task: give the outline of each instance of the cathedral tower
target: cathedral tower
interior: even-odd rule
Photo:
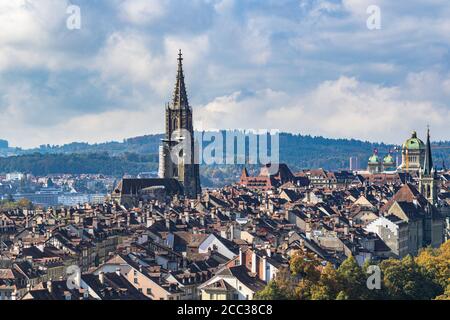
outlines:
[[[198,158],[198,149],[194,142],[194,133],[192,117],[192,109],[189,104],[184,78],[182,53],[180,49],[178,60],[178,67],[175,87],[172,102],[166,105],[165,124],[165,137],[160,148],[160,163],[159,174],[160,178],[173,178],[178,180],[183,186],[185,196],[189,198],[195,198],[201,193]]]

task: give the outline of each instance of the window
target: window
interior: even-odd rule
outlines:
[[[138,281],[138,278],[134,278],[134,283],[136,284],[140,283]]]
[[[152,289],[151,288],[147,288],[146,293],[147,291],[147,295],[152,295]]]

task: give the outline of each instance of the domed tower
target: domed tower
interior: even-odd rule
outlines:
[[[384,157],[383,162],[383,171],[392,171],[396,169],[395,167],[396,167],[395,161],[393,157],[392,156],[391,151],[389,154]]]
[[[373,155],[369,158],[368,165],[368,170],[371,174],[380,173],[382,170],[382,166],[381,161],[378,155],[378,151],[379,150],[375,149]]]
[[[399,171],[404,172],[413,173],[419,173],[422,168],[425,158],[425,146],[424,142],[417,137],[417,133],[418,132],[414,131],[409,139],[403,144],[402,149],[402,163],[400,167],[399,166]]]

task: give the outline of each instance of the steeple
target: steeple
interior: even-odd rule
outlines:
[[[173,96],[172,108],[177,109],[188,108],[189,104],[184,80],[183,65],[183,59],[181,49],[179,51],[178,57],[178,68],[177,72],[176,83]]]
[[[430,130],[428,126],[427,135],[426,150],[424,162],[423,173],[426,176],[428,176],[432,174],[433,168],[433,164],[431,148],[430,135]]]
[[[185,196],[191,199],[196,199],[201,192],[199,169],[199,164],[196,162],[198,158],[198,149],[194,139],[193,116],[193,110],[189,105],[184,78],[182,53],[180,49],[178,56],[178,67],[175,87],[173,94],[173,101],[166,106],[165,122],[166,132],[163,144],[160,149],[160,165],[159,176],[166,179],[175,179],[182,185]],[[178,155],[176,160],[171,156]]]

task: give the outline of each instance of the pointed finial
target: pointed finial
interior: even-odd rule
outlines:
[[[183,61],[182,53],[181,49],[179,49],[178,58],[178,67],[175,87],[173,97],[172,107],[174,108],[187,107],[189,106],[188,100],[186,92],[186,87],[184,82],[183,65],[182,61]]]

